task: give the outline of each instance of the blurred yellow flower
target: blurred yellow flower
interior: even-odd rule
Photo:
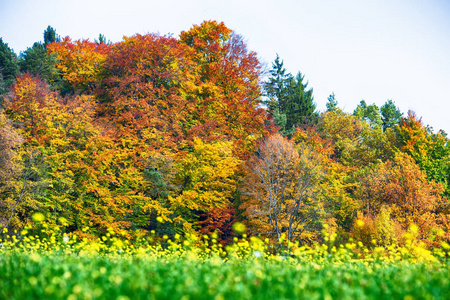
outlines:
[[[45,218],[43,214],[38,212],[36,214],[35,212],[32,216],[32,219],[36,222],[42,222]]]
[[[233,224],[233,229],[236,233],[240,233],[239,234],[244,232],[245,230],[245,225],[240,222],[237,222]]]

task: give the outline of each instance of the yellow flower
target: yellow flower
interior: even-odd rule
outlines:
[[[43,214],[38,212],[36,214],[35,212],[32,216],[32,219],[36,222],[40,222],[44,220],[45,218]]]
[[[68,226],[69,224],[66,218],[62,217],[60,217],[59,220],[61,224],[61,225],[65,226]]]
[[[245,230],[245,225],[240,222],[237,222],[233,224],[233,230],[237,233],[243,233]]]
[[[417,225],[415,224],[411,224],[409,230],[410,228],[411,233],[416,234],[418,233],[419,229]]]

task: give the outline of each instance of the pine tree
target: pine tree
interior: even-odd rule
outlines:
[[[326,104],[327,111],[331,112],[335,112],[338,108],[338,103],[335,96],[334,92],[327,98],[328,102]]]
[[[308,89],[308,82],[305,82],[304,77],[299,71],[296,77],[291,77],[289,81],[288,89],[288,93],[286,107],[284,112],[287,118],[286,128],[290,128],[297,127],[303,125],[309,125],[314,124],[317,118],[317,114],[315,112],[316,106],[314,102],[313,93],[313,88]]]
[[[99,34],[99,35],[98,39],[95,39],[95,43],[99,45],[102,44],[104,44],[111,45],[111,41],[107,40],[104,34]]]
[[[287,73],[284,67],[284,62],[277,56],[275,60],[272,64],[272,69],[270,72],[271,77],[270,77],[268,82],[266,82],[265,87],[266,94],[269,99],[266,104],[267,104],[270,112],[271,112],[277,109],[279,110],[278,112],[284,111],[287,99],[287,84],[292,76],[290,73]]]
[[[53,88],[58,89],[62,87],[61,79],[56,68],[57,59],[56,54],[49,54],[46,47],[51,43],[60,41],[60,37],[56,33],[55,29],[50,26],[49,25],[43,34],[44,39],[44,43],[40,42],[35,42],[32,47],[29,48],[20,54],[19,61],[20,70],[23,72],[28,72],[34,75],[37,75],[48,82]]]
[[[43,79],[56,88],[59,86],[60,82],[57,69],[54,67],[57,61],[56,54],[49,55],[44,45],[39,42],[35,42],[32,47],[29,48],[20,54],[19,64],[21,72],[28,72],[34,75],[39,75]]]
[[[16,54],[8,46],[8,44],[3,42],[2,38],[0,38],[0,96],[8,91],[10,85],[14,82],[15,78],[19,75],[19,67]],[[0,108],[1,106],[1,96],[0,98]]]
[[[266,101],[269,111],[273,118],[276,125],[280,127],[280,130],[283,135],[291,135],[297,126],[314,124],[317,118],[317,114],[315,112],[316,106],[313,100],[313,90],[308,88],[308,82],[305,82],[304,77],[300,72],[295,77],[288,73],[283,65],[283,61],[277,56],[270,72],[270,77],[265,86],[266,95],[269,99]]]
[[[399,108],[395,106],[394,102],[392,100],[388,100],[380,109],[381,113],[382,123],[384,131],[388,128],[392,128],[396,125],[400,123],[402,117],[402,113],[400,112]]]
[[[59,36],[58,34],[57,36],[55,29],[50,26],[48,26],[46,30],[44,32],[44,46],[47,47],[47,45],[53,42],[58,42],[61,40]]]

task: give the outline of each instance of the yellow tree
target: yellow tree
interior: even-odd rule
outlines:
[[[324,173],[318,189],[319,192],[317,196],[326,209],[328,215],[326,221],[330,227],[330,230],[337,230],[336,225],[342,230],[349,230],[352,225],[358,207],[358,203],[353,197],[352,192],[357,187],[351,175],[357,168],[346,166],[339,162],[335,157],[335,147],[332,140],[326,140],[320,137],[320,133],[316,128],[312,127],[304,130],[299,129],[293,134],[292,141],[297,145],[296,148],[307,147],[312,148],[314,152],[320,159],[320,163]]]
[[[17,151],[23,141],[13,127],[11,123],[1,109],[0,111],[0,196],[1,200],[0,209],[0,223],[2,227],[8,227],[11,221],[17,208],[22,204],[24,195],[21,191],[26,189],[26,185],[21,185],[19,178],[20,174],[19,157]]]
[[[334,158],[339,162],[347,166],[355,166],[355,152],[358,148],[363,132],[368,129],[368,124],[356,116],[343,112],[339,108],[338,110],[325,112],[321,117],[320,126],[321,136],[326,140],[331,140],[335,149]]]
[[[216,208],[228,208],[237,188],[237,173],[242,161],[233,154],[233,146],[231,142],[223,141],[218,141],[210,143],[203,142],[200,138],[195,138],[193,144],[193,151],[186,154],[181,154],[182,158],[178,162],[178,180],[182,188],[182,193],[175,197],[168,197],[173,209],[179,213],[179,218],[180,222],[184,222],[184,228],[189,230],[192,224],[186,222],[186,221],[194,223],[200,213],[204,212],[208,212]]]
[[[19,228],[24,226],[30,219],[31,214],[39,208],[39,203],[37,195],[45,188],[45,181],[43,175],[47,166],[44,160],[44,154],[43,149],[39,147],[42,135],[45,135],[46,129],[45,114],[42,110],[49,99],[56,95],[50,92],[46,84],[40,80],[27,73],[17,78],[16,83],[12,86],[8,97],[5,97],[5,111],[9,118],[17,125],[17,129],[13,129],[6,121],[2,130],[7,130],[8,134],[5,132],[4,138],[9,139],[17,133],[23,138],[23,144],[15,149],[16,155],[16,165],[15,172],[10,173],[12,179],[7,196],[4,203],[8,205],[9,216],[7,223],[14,227]]]
[[[95,122],[96,102],[92,96],[83,95],[61,99],[57,94],[50,92],[43,82],[26,74],[18,79],[5,106],[11,119],[20,125],[20,132],[25,138],[23,164],[28,164],[33,176],[32,180],[22,181],[28,191],[31,183],[35,184],[45,179],[40,190],[31,197],[35,202],[34,210],[40,210],[45,216],[47,222],[53,225],[61,225],[60,217],[65,219],[64,225],[70,231],[79,231],[83,228],[90,227],[93,234],[105,233],[109,228],[130,238],[130,230],[134,225],[138,227],[147,224],[144,219],[136,217],[147,210],[154,209],[166,219],[167,215],[158,202],[144,195],[145,183],[139,164],[139,153],[130,150],[133,145],[127,144],[127,140],[115,141],[114,135]],[[28,216],[33,211],[29,211],[24,215]],[[25,155],[29,151],[32,155]]]

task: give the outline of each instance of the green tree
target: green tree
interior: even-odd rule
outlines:
[[[265,92],[268,99],[265,103],[267,106],[276,126],[280,128],[281,131],[284,135],[293,133],[293,130],[287,130],[286,126],[287,120],[286,114],[284,113],[287,100],[287,84],[291,74],[287,73],[284,67],[284,63],[277,54],[276,60],[272,63],[272,68],[270,71],[270,76],[269,80],[265,84]]]
[[[317,114],[315,112],[316,106],[313,100],[313,90],[308,88],[308,82],[305,82],[304,76],[299,72],[295,77],[286,72],[282,62],[277,54],[270,73],[270,77],[265,86],[266,95],[268,96],[267,105],[276,125],[280,127],[281,131],[284,135],[292,135],[296,127],[301,125],[314,123],[317,118]]]
[[[288,128],[297,127],[301,125],[309,125],[314,124],[318,116],[316,112],[315,114],[316,105],[314,102],[313,91],[312,87],[308,89],[308,82],[305,82],[304,76],[299,71],[296,77],[291,77],[289,81],[288,90],[287,104],[284,113],[286,114],[287,120],[286,127]]]
[[[358,105],[353,114],[361,118],[369,123],[371,127],[380,126],[382,125],[382,120],[380,115],[380,111],[377,105],[373,104],[371,105],[367,105],[365,101],[366,100],[361,100],[360,104]]]
[[[111,41],[107,40],[105,35],[103,34],[99,34],[99,35],[98,39],[95,39],[95,43],[99,44],[97,45],[104,44],[111,45]]]
[[[48,26],[46,30],[44,32],[44,47],[53,42],[58,42],[61,40],[59,35],[57,35],[55,30],[53,27],[49,26]]]
[[[402,114],[399,109],[399,108],[395,106],[394,102],[391,100],[389,100],[380,108],[382,121],[383,129],[385,132],[387,128],[393,128],[393,127],[401,122]]]
[[[283,67],[284,63],[277,54],[276,60],[272,63],[272,68],[270,71],[270,76],[269,80],[265,84],[265,90],[266,94],[269,99],[267,102],[269,110],[271,112],[277,109],[285,111],[285,106],[287,95],[287,85],[289,78],[293,76],[285,71],[287,70]]]
[[[9,48],[8,44],[3,42],[2,38],[0,38],[0,95],[5,94],[8,90],[10,85],[14,82],[15,78],[19,73],[19,67],[16,54]],[[0,98],[0,107],[1,105],[1,96]]]
[[[60,85],[60,81],[57,69],[54,67],[57,61],[56,54],[49,55],[44,45],[39,42],[35,42],[32,47],[26,48],[28,49],[23,52],[20,55],[19,65],[22,72],[28,72],[34,75],[38,75],[45,80],[56,89]]]
[[[336,112],[338,108],[338,103],[335,96],[334,92],[327,98],[328,102],[326,104],[327,111]]]

